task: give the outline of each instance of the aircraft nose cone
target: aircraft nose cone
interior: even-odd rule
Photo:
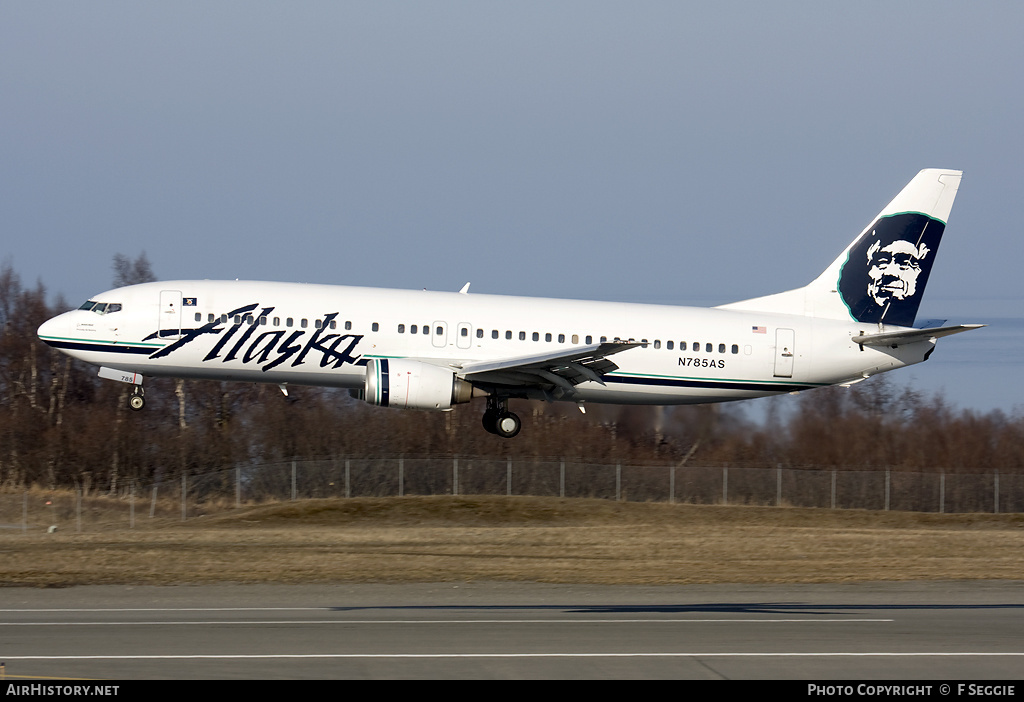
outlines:
[[[67,320],[63,314],[45,321],[37,330],[37,336],[43,341],[49,343],[49,340],[57,337],[66,335]]]

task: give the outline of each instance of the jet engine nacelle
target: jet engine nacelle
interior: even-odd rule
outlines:
[[[409,409],[436,410],[449,410],[453,404],[468,402],[473,394],[473,385],[457,377],[454,372],[449,369],[417,361],[397,359],[367,359],[364,400],[373,405]]]

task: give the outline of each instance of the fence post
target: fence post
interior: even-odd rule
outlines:
[[[351,497],[350,480],[350,459],[346,458],[345,461],[345,490],[346,498]]]
[[[560,460],[560,497],[563,498],[565,497],[565,464],[564,460]]]
[[[507,474],[506,478],[507,492],[507,496],[512,496],[512,459],[509,455],[507,458]]]
[[[453,458],[453,484],[452,493],[455,497],[459,494],[458,477],[458,458]]]
[[[994,472],[994,513],[999,514],[999,473],[997,468]]]
[[[621,462],[617,462],[616,467],[616,501],[621,501]]]
[[[79,534],[81,531],[81,522],[82,500],[82,491],[80,486],[76,490],[76,530]]]
[[[135,498],[135,481],[133,478],[130,482],[130,528],[134,528],[135,520],[135,510],[134,506]]]
[[[945,473],[944,468],[940,475],[940,499],[939,512],[944,514],[944,507],[945,485]]]
[[[776,506],[781,507],[782,497],[782,479],[781,464],[777,464],[777,485]]]
[[[186,480],[186,475],[182,473],[181,486],[181,521],[186,521],[187,510],[186,503],[186,491],[187,487]]]
[[[398,458],[398,476],[399,488],[398,493],[400,497],[404,496],[404,458]]]
[[[297,499],[297,468],[296,461],[293,459],[291,462],[291,498],[293,501]]]
[[[835,468],[832,469],[831,484],[831,509],[836,509],[836,499],[837,477],[837,472]]]
[[[671,464],[670,467],[669,503],[672,504],[674,503],[675,482],[675,464]]]
[[[723,500],[723,505],[728,504],[727,499],[728,473],[728,467],[723,467],[723,492],[722,496]]]
[[[884,510],[889,512],[890,506],[890,469],[886,467],[885,474],[885,493]]]
[[[23,499],[22,522],[22,531],[23,533],[27,532],[28,493],[26,489],[23,493]]]
[[[236,469],[235,471],[236,475],[235,498],[235,507],[238,508],[240,507],[241,479],[240,478],[240,466],[236,465]]]

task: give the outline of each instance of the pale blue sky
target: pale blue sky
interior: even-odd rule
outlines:
[[[1002,2],[735,3],[587,2],[283,2],[0,2],[0,210],[3,214],[2,251],[29,284],[37,278],[73,303],[110,286],[112,254],[146,252],[160,278],[246,278],[457,290],[469,279],[475,292],[715,305],[795,287],[815,277],[917,171],[925,167],[961,168],[966,172],[921,313],[966,322],[1022,316],[1019,268],[1023,252],[1015,211],[1021,198],[1024,100],[1024,4]],[[1018,341],[982,331],[945,340],[913,381],[972,408],[1010,407],[1023,385]],[[982,382],[972,376],[984,365],[997,367]]]

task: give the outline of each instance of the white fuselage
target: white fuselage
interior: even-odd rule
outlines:
[[[40,327],[40,338],[69,354],[98,366],[144,375],[357,388],[364,387],[367,359],[414,359],[456,371],[468,363],[522,357],[610,341],[634,341],[644,345],[614,354],[617,369],[603,376],[603,382],[587,381],[577,385],[573,401],[630,404],[679,404],[736,400],[859,380],[871,375],[923,361],[935,340],[903,345],[897,348],[860,346],[852,337],[878,330],[876,325],[804,316],[733,310],[288,283],[239,281],[166,281],[132,286],[102,293],[91,300],[121,307],[103,314],[81,308],[56,317]]]

